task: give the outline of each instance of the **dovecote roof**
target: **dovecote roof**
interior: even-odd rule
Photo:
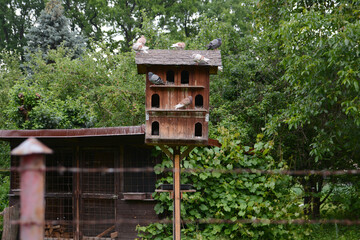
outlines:
[[[137,65],[139,74],[145,74],[147,66],[156,65],[179,66],[189,66],[210,67],[210,74],[216,74],[218,67],[222,65],[221,60],[221,54],[220,50],[148,50],[148,53],[143,53],[143,52],[136,54],[135,61]],[[199,64],[197,65],[194,61],[192,57],[193,54],[199,54],[209,59],[209,63],[205,64]]]

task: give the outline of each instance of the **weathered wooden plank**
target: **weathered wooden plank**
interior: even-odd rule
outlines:
[[[96,199],[118,199],[118,196],[115,194],[98,193],[83,193],[82,196],[82,198],[87,199],[85,198]]]
[[[114,239],[118,237],[118,232],[114,232],[110,234],[112,240],[113,239]]]
[[[146,193],[123,193],[123,199],[126,200],[144,200],[146,197]]]
[[[120,220],[129,219],[137,220],[139,222],[130,224],[128,223],[117,223],[115,229],[118,233],[118,238],[122,240],[132,240],[137,238],[137,234],[136,227],[138,225],[144,225],[142,226],[148,225],[149,220],[154,220],[154,222],[159,219],[154,210],[155,202],[133,201],[125,201],[119,199],[115,201],[117,202],[116,214],[117,212],[116,219],[122,219]]]
[[[5,208],[3,214],[3,229],[2,240],[16,240],[17,238],[19,227],[17,224],[11,224],[11,221],[20,219],[19,218],[19,205],[13,205],[15,206]]]
[[[96,236],[96,238],[100,238],[104,236],[109,233],[115,229],[115,225],[114,225],[110,227],[105,230],[101,233]]]

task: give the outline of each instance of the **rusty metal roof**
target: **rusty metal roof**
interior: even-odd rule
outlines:
[[[221,54],[220,50],[148,50],[148,53],[138,53],[135,58],[135,61],[138,66],[138,73],[142,74],[146,73],[146,68],[143,66],[158,65],[164,65],[187,66],[193,66],[208,67],[212,69],[211,73],[217,73],[217,68],[222,65],[221,58]],[[192,57],[193,54],[200,54],[210,59],[209,63],[196,65]]]
[[[51,129],[29,130],[0,130],[0,139],[28,138],[32,137],[41,138],[69,138],[90,137],[111,136],[134,135],[145,135],[145,125],[140,126],[115,127],[99,128],[94,128],[72,129]]]
[[[50,129],[28,130],[0,130],[0,140],[8,141],[19,140],[19,141],[27,138],[50,139],[60,139],[56,142],[58,142],[62,139],[68,139],[91,138],[95,141],[103,141],[104,137],[117,137],[117,139],[111,138],[111,141],[118,141],[119,137],[125,138],[124,141],[130,143],[126,137],[131,137],[136,136],[140,137],[136,142],[140,141],[145,144],[145,125],[141,125],[139,126],[111,127],[101,128],[95,128],[73,129]],[[217,140],[209,139],[208,146],[216,146],[220,147],[221,145]]]

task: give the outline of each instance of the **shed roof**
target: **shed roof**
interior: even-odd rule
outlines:
[[[138,67],[138,73],[142,74],[146,73],[146,66],[155,65],[164,65],[187,66],[197,66],[192,57],[193,54],[200,54],[210,59],[208,64],[199,64],[198,66],[204,67],[208,67],[211,69],[210,73],[217,73],[217,68],[222,65],[221,58],[221,54],[220,50],[148,50],[148,53],[138,53],[135,58],[135,61]]]
[[[0,140],[3,140],[16,138],[20,138],[22,139],[31,137],[40,138],[68,138],[91,137],[114,136],[137,135],[143,135],[145,132],[145,125],[139,126],[114,127],[102,128],[94,128],[72,129],[50,129],[28,130],[0,130]]]
[[[111,127],[101,128],[95,128],[73,129],[50,129],[28,130],[0,130],[0,140],[20,143],[18,142],[28,138],[51,139],[56,140],[56,144],[62,139],[77,139],[79,142],[81,138],[92,139],[93,144],[109,144],[109,143],[113,144],[121,142],[129,144],[145,144],[145,125],[138,126]],[[217,140],[209,139],[208,146],[221,146]]]

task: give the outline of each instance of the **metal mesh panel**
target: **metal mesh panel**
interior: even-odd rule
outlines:
[[[60,223],[55,225],[49,225],[51,224],[45,226],[45,237],[54,237],[69,238],[73,236],[73,227],[72,222],[73,218],[72,211],[72,198],[46,198],[46,202],[45,217],[46,220],[53,220],[60,221]]]
[[[73,173],[69,172],[60,173],[56,171],[50,171],[46,173],[46,193],[60,192],[64,192],[71,193],[72,191],[73,177]],[[46,167],[73,167],[73,151],[64,149],[59,149],[56,154],[51,155],[47,156],[46,161]]]
[[[97,221],[101,222],[103,220],[110,221],[114,221],[114,223],[109,223],[105,224],[99,223],[95,225],[89,224],[82,224],[83,235],[88,237],[92,236],[96,236],[102,233],[109,228],[115,224],[115,213],[114,209],[115,203],[114,205],[115,200],[103,199],[83,199],[83,215],[82,217],[84,221]],[[110,233],[103,236],[104,237],[109,237]]]
[[[109,220],[114,221],[114,223],[100,224],[85,224],[81,225],[82,232],[84,237],[93,237],[97,236],[115,224],[115,200],[106,198],[110,197],[105,194],[115,194],[115,175],[112,173],[97,173],[82,173],[81,178],[81,183],[82,193],[89,195],[83,196],[82,203],[81,219],[85,221],[98,221]],[[104,168],[113,168],[115,165],[116,150],[112,149],[92,149],[82,151],[82,168],[95,168],[99,169]],[[110,236],[110,233],[103,236],[101,237],[106,237]]]
[[[20,175],[18,171],[11,171],[11,189],[20,189]],[[12,157],[11,160],[12,161],[11,166],[14,167],[19,167],[20,165],[20,158],[18,157]]]
[[[124,192],[154,192],[155,190],[156,174],[153,172],[124,172]],[[148,149],[138,148],[127,146],[124,152],[124,167],[154,167],[156,163],[156,158],[151,156],[151,150]]]
[[[115,191],[114,186],[114,174],[94,173],[82,173],[82,189],[83,193],[103,193],[114,194]],[[83,168],[113,168],[114,164],[115,152],[112,150],[87,150],[83,152]]]

